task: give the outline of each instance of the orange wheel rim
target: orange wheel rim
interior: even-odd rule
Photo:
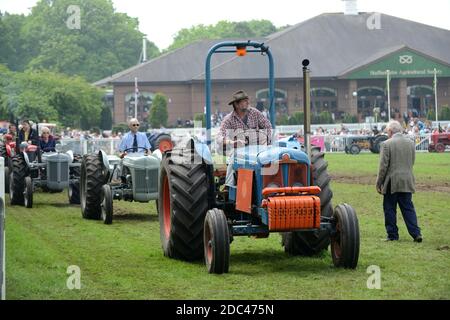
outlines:
[[[169,140],[164,140],[159,143],[159,149],[161,152],[165,152],[173,149],[173,143]]]

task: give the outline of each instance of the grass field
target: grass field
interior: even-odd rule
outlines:
[[[356,270],[335,269],[328,251],[318,257],[289,257],[282,251],[279,234],[272,234],[269,239],[236,238],[231,247],[230,273],[223,275],[208,275],[202,262],[189,263],[163,258],[159,237],[159,223],[154,204],[115,202],[115,221],[109,227],[97,221],[82,220],[79,206],[68,205],[66,194],[35,194],[35,208],[7,207],[6,227],[7,247],[7,299],[450,299],[450,212],[450,154],[426,154],[418,154],[415,169],[418,191],[413,197],[424,239],[422,244],[413,243],[399,214],[400,242],[390,243],[381,241],[385,236],[381,197],[376,192],[372,183],[375,179],[379,155],[363,154],[356,156],[341,154],[328,154],[329,170],[335,179],[332,183],[334,205],[345,201],[355,207],[359,218],[361,234],[361,247],[359,264]],[[81,290],[67,290],[67,268],[72,264],[81,268]],[[381,289],[368,289],[366,284],[369,276],[367,269],[371,264],[381,268]]]

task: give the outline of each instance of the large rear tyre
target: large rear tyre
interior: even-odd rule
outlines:
[[[101,193],[104,182],[104,176],[102,170],[103,165],[98,154],[90,154],[85,156],[84,157],[81,165],[80,186],[80,197],[82,217],[88,219],[101,220]]]
[[[24,201],[24,206],[27,208],[32,208],[33,204],[33,187],[32,180],[30,176],[26,176],[28,177],[25,177],[25,182]]]
[[[329,235],[327,231],[309,231],[305,232],[292,232],[282,233],[282,245],[284,246],[285,252],[291,255],[298,255],[309,256],[317,254],[326,249],[330,243]],[[326,217],[330,218],[333,214],[333,209],[331,201],[333,195],[329,185],[331,179],[327,172],[328,163],[324,158],[324,153],[314,147],[311,152],[311,158],[313,177],[313,185],[321,187],[320,199],[321,203],[321,217]]]
[[[331,236],[331,253],[334,265],[337,267],[341,267],[355,269],[358,263],[360,243],[359,223],[354,209],[349,204],[340,204],[335,209],[333,216],[333,224],[335,231]]]
[[[380,153],[380,144],[388,139],[389,138],[385,135],[379,135],[374,139],[373,144],[370,150],[371,150],[372,153]]]
[[[227,273],[229,269],[230,249],[230,239],[228,225],[226,217],[223,211],[215,208],[207,211],[204,226],[204,250],[205,262],[208,272],[218,274]]]
[[[104,223],[105,224],[112,224],[113,218],[113,202],[111,188],[109,185],[106,184],[102,186],[102,193],[101,212],[101,216]]]
[[[173,149],[173,143],[170,135],[168,134],[163,134],[160,134],[156,139],[154,143],[155,144],[153,148],[156,150],[157,149],[158,149],[163,153],[169,151]]]
[[[16,155],[12,160],[12,171],[10,175],[10,194],[9,192],[10,200],[10,205],[24,205],[25,178],[28,172],[28,168],[24,158],[20,155]]]
[[[161,164],[159,187],[159,195],[158,204],[159,208],[160,236],[164,255],[173,258],[189,261],[198,260],[202,258],[204,253],[203,242],[203,231],[205,216],[208,209],[208,194],[207,167],[203,164],[180,164],[174,162],[169,152],[164,154]]]

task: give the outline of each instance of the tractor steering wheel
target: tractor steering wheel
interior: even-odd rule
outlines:
[[[131,151],[135,149],[135,147],[130,147],[132,148],[128,148],[123,151],[120,156],[122,158],[129,152],[127,151]],[[139,145],[137,148],[138,150],[141,149],[145,150],[145,154],[148,154],[148,149],[143,147],[139,147]]]

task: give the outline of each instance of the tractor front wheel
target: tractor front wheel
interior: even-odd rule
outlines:
[[[331,236],[331,253],[334,265],[337,267],[341,267],[355,269],[358,263],[360,243],[359,224],[355,211],[349,204],[341,204],[336,207],[333,216],[333,224],[334,230]]]
[[[32,208],[33,204],[33,185],[32,180],[30,176],[26,176],[28,177],[25,177],[25,181],[24,200],[24,204],[26,208]]]
[[[354,144],[352,146],[351,144],[349,151],[352,155],[356,155],[360,153],[361,149],[358,145]]]
[[[101,212],[101,216],[104,223],[105,224],[112,224],[113,216],[113,202],[111,188],[109,185],[106,184],[102,186],[102,195]]]
[[[226,217],[223,211],[215,208],[207,212],[204,224],[204,250],[205,262],[208,272],[218,274],[227,273],[229,269],[230,247],[230,239],[228,225]]]

